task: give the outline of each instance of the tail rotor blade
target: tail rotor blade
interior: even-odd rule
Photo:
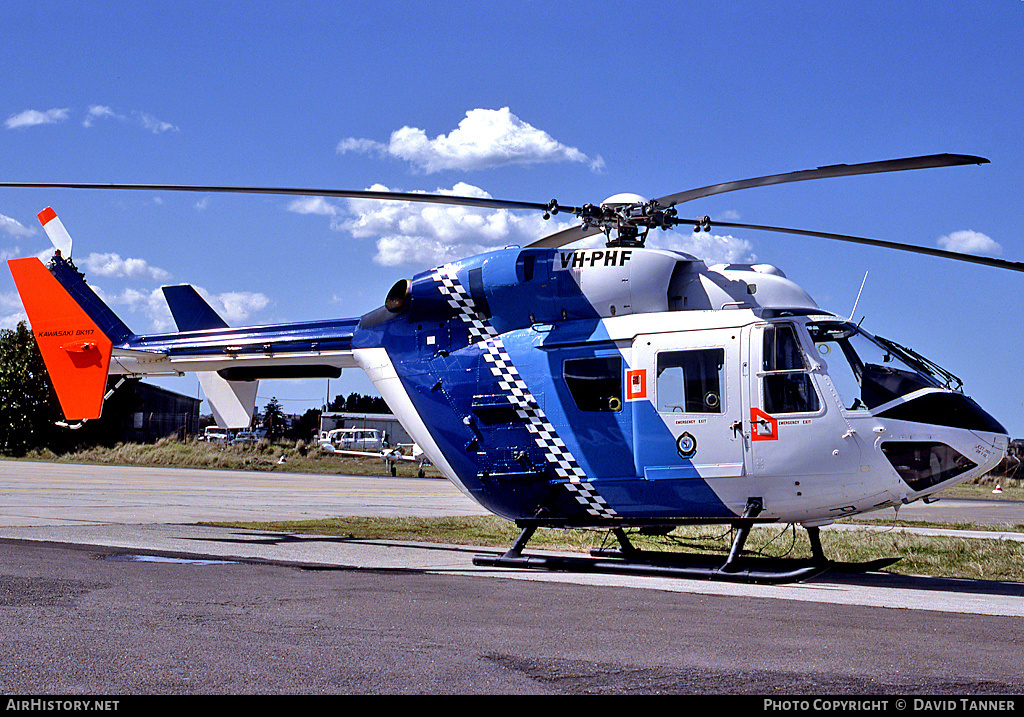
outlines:
[[[59,218],[50,206],[37,214],[37,216],[43,228],[55,249],[65,258],[71,258],[72,254],[72,239]]]

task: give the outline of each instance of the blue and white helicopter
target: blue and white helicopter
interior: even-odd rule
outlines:
[[[573,214],[580,224],[520,248],[505,248],[439,266],[394,284],[379,308],[346,319],[231,328],[188,286],[164,288],[178,332],[136,335],[100,300],[71,261],[71,238],[50,208],[39,215],[57,250],[48,267],[35,257],[8,261],[67,421],[99,417],[110,377],[197,373],[220,426],[248,426],[259,379],[337,377],[345,369],[362,368],[432,464],[472,499],[523,530],[506,554],[476,558],[483,565],[669,574],[730,581],[783,582],[805,579],[832,566],[821,550],[819,528],[841,518],[914,501],[989,472],[1005,456],[1010,440],[1003,426],[961,391],[956,377],[907,348],[870,334],[839,315],[826,311],[776,267],[762,264],[709,266],[693,255],[644,247],[648,231],[684,225],[710,231],[710,219],[680,219],[678,205],[715,194],[788,182],[988,162],[980,157],[944,154],[851,165],[839,165],[713,185],[651,200],[620,194],[599,205],[580,206],[390,192],[218,186],[4,183],[0,186],[282,194],[426,202]],[[729,557],[709,564],[692,556],[639,550],[630,543],[628,530],[663,532],[687,524],[722,524],[736,529]],[[522,552],[537,527],[608,529],[619,547],[580,558],[543,557]],[[813,557],[803,561],[757,561],[742,552],[751,527],[769,523],[801,525],[809,534]],[[809,235],[924,253],[1021,271],[1024,264],[846,235],[716,221],[717,226]],[[570,248],[573,243],[601,233],[607,238],[603,248]]]

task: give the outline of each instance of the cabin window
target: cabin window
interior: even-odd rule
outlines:
[[[766,326],[763,331],[762,355],[763,359],[763,407],[767,413],[797,413],[818,412],[820,404],[793,326],[786,324]]]
[[[563,365],[563,376],[576,405],[581,411],[596,412],[618,412],[622,410],[622,360],[620,356],[613,357],[598,357],[566,360]]]
[[[662,352],[657,355],[657,404],[659,412],[710,413],[719,414],[723,412],[722,392],[725,379],[724,373],[725,353],[722,348]]]

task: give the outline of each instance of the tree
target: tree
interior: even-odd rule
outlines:
[[[52,389],[46,369],[34,337],[23,321],[14,329],[0,329],[0,453],[19,457],[33,449],[47,447],[59,452],[67,441],[65,433],[54,424],[64,418]]]
[[[285,433],[285,437],[294,440],[300,440],[310,441],[320,430],[321,409],[308,409],[302,416],[294,420],[289,430]]]
[[[267,432],[267,437],[273,441],[282,436],[287,428],[287,420],[284,414],[281,403],[273,396],[264,409],[263,414],[262,423]]]
[[[353,392],[346,397],[336,396],[327,409],[332,412],[369,413],[388,414],[392,412],[385,401],[380,396],[366,396]]]

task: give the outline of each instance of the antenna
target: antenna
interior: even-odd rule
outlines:
[[[857,306],[865,285],[868,273],[866,270],[866,272],[859,291],[854,304],[849,320],[852,321],[856,312]]]

